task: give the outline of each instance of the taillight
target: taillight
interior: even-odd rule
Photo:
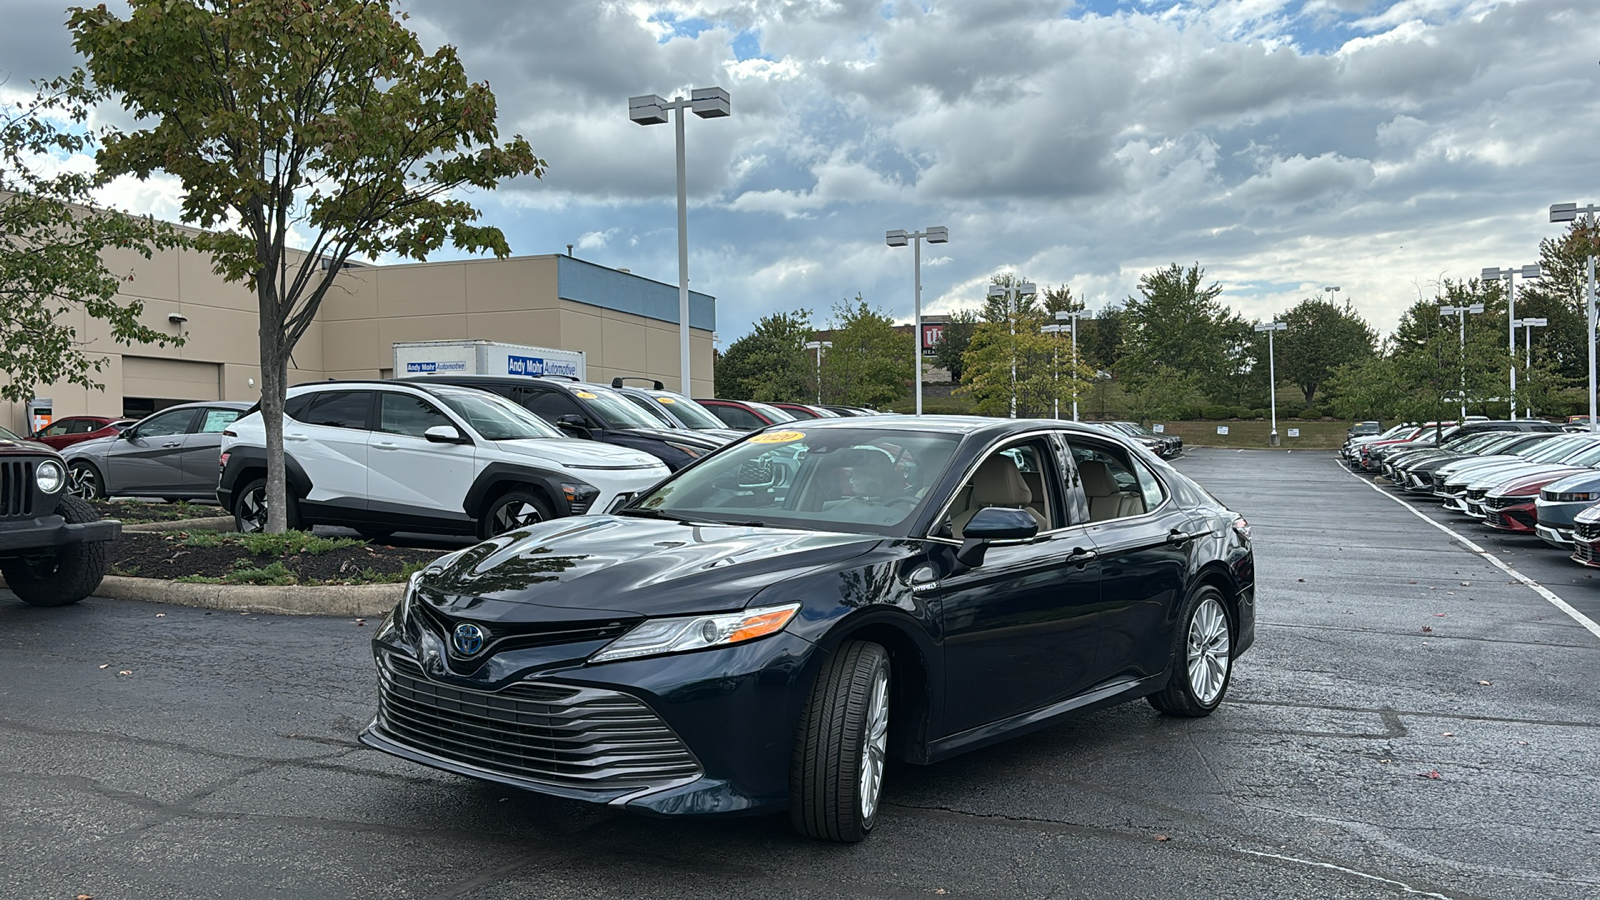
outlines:
[[[222,452],[219,457],[219,468],[225,468],[230,455],[228,452]]]
[[[221,433],[226,437],[231,437],[236,438],[238,437],[237,433],[231,430],[226,429]]]
[[[1239,536],[1241,540],[1248,543],[1251,539],[1252,532],[1249,524],[1245,518],[1237,515],[1232,524],[1233,531]]]

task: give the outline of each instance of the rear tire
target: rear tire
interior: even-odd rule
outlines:
[[[1161,712],[1186,717],[1206,717],[1220,705],[1231,682],[1233,625],[1231,613],[1221,591],[1210,585],[1203,585],[1188,598],[1180,617],[1170,666],[1171,674],[1168,684],[1162,691],[1148,696],[1149,703]]]
[[[538,494],[526,489],[513,489],[498,497],[485,507],[479,520],[479,538],[484,540],[512,531],[546,521],[554,517],[546,500]]]
[[[266,498],[266,479],[256,478],[246,484],[239,492],[234,503],[235,530],[241,533],[257,533],[265,531],[268,523],[268,508]],[[286,528],[293,531],[299,528],[298,502],[292,495],[286,496]]]
[[[0,560],[0,575],[4,576],[8,588],[24,602],[37,607],[55,607],[69,605],[89,596],[100,585],[107,567],[107,541],[63,546],[36,556]],[[56,510],[70,525],[97,521],[100,517],[89,503],[77,497],[63,495]]]
[[[887,760],[887,730],[891,695],[889,655],[881,645],[863,641],[848,641],[830,656],[817,677],[801,719],[790,769],[791,821],[796,830],[811,837],[840,842],[859,842],[871,832],[881,805],[883,775]]]

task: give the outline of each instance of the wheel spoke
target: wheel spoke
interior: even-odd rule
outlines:
[[[1194,612],[1189,625],[1187,663],[1190,688],[1198,702],[1207,705],[1216,702],[1226,684],[1231,658],[1226,613],[1216,599],[1207,597]]]
[[[887,753],[888,701],[888,670],[878,670],[870,689],[866,719],[863,730],[858,787],[862,816],[869,819],[873,816],[877,807]]]

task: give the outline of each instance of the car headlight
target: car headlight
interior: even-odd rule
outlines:
[[[708,452],[704,449],[699,447],[672,441],[664,441],[668,446],[687,455],[692,459],[697,459],[703,456]]]
[[[38,489],[47,494],[54,494],[61,490],[65,482],[65,473],[61,465],[52,460],[47,460],[38,465],[35,471],[35,479]]]
[[[678,653],[746,642],[782,631],[802,605],[797,602],[784,605],[713,615],[649,619],[603,648],[589,659],[590,664],[651,656]]]
[[[1600,492],[1561,492],[1552,494],[1544,491],[1546,500],[1554,502],[1589,502],[1600,501]]]

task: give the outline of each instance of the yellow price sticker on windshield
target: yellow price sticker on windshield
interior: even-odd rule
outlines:
[[[588,400],[597,399],[597,395],[591,392],[581,391],[576,391],[575,393],[577,397]]]
[[[751,443],[785,443],[805,439],[805,433],[796,431],[778,431],[758,435],[749,439]]]
[[[657,399],[659,403],[666,404],[670,405],[675,403],[675,399],[667,397],[659,397]]]

